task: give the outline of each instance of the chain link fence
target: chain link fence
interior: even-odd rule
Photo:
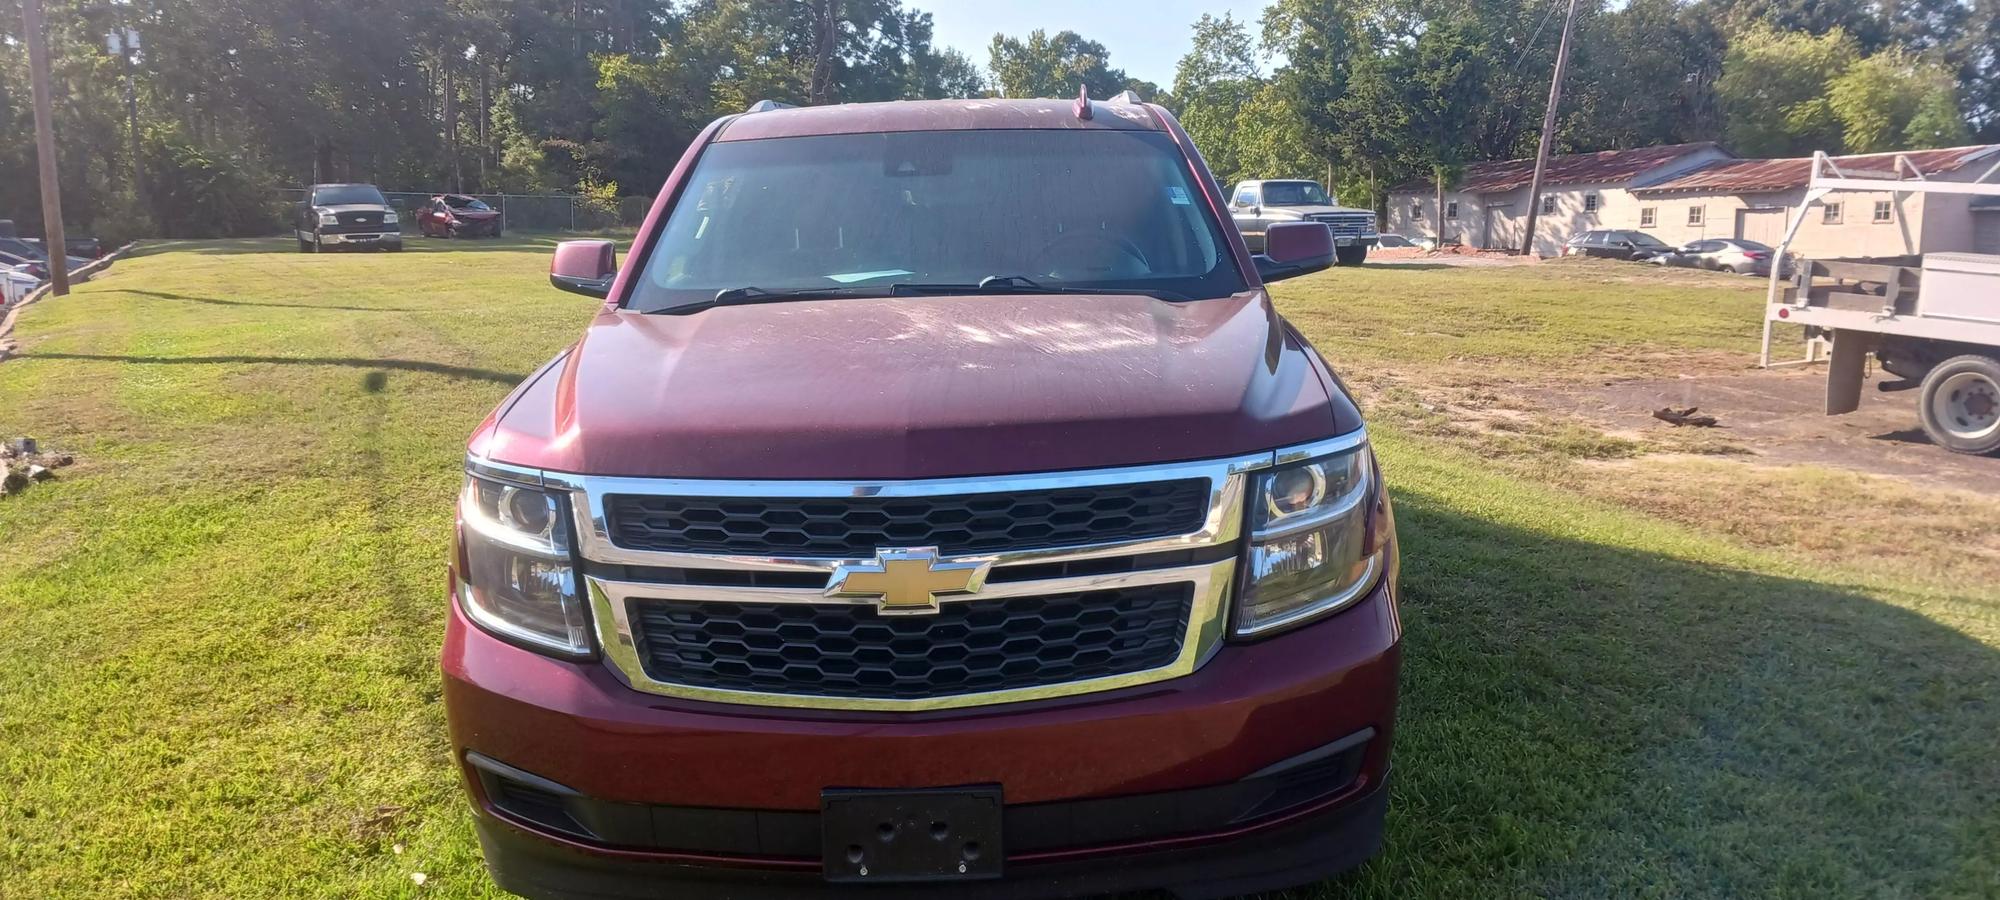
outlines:
[[[630,196],[617,198],[615,203],[603,203],[581,195],[559,194],[464,194],[480,200],[502,213],[502,231],[553,232],[586,232],[616,228],[636,228],[642,221],[652,205],[652,197]],[[412,229],[410,222],[414,209],[439,194],[432,193],[383,191],[384,196],[404,219],[406,231]],[[283,189],[283,197],[287,204],[298,204],[306,199],[307,189]]]

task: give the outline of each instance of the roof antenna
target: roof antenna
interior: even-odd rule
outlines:
[[[1093,114],[1087,86],[1080,84],[1079,91],[1074,107],[1075,117],[1081,120],[1091,120]]]

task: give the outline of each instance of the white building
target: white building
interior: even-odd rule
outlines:
[[[1742,238],[1776,246],[1782,239],[1790,218],[1803,202],[1812,159],[1726,159],[1634,190],[1639,213],[1635,221],[1617,226],[1643,230],[1674,246],[1704,238]],[[1827,196],[1805,218],[1789,249],[1798,255],[1821,259],[1901,256],[1953,251],[2000,253],[2000,211],[1975,208],[1976,198],[1967,195],[1840,191]],[[1831,163],[1843,174],[1857,177],[1972,182],[1990,174],[2000,181],[2000,144],[1904,152],[1907,165],[1898,173],[1897,153],[1834,157]]]
[[[1545,256],[1555,256],[1563,241],[1580,230],[1636,227],[1639,205],[1631,192],[1636,187],[1660,182],[1732,156],[1711,141],[1687,144],[1553,156],[1545,169],[1540,213],[1537,220],[1536,252]],[[1534,162],[1533,158],[1468,164],[1459,185],[1446,193],[1442,221],[1446,239],[1484,248],[1518,250],[1522,245]],[[1409,236],[1438,236],[1440,219],[1434,184],[1413,181],[1391,190],[1387,230]]]
[[[1570,234],[1591,229],[1643,230],[1674,246],[1705,238],[1742,238],[1774,245],[1781,239],[1789,217],[1800,205],[1810,173],[1811,159],[1737,159],[1711,142],[1552,157],[1545,174],[1536,244],[1538,254],[1551,257]],[[1812,213],[1793,242],[1792,252],[1811,258],[1887,257],[1945,251],[2000,252],[2000,207],[1979,205],[1964,195],[1840,192]],[[1491,249],[1520,249],[1533,159],[1469,164],[1460,185],[1447,193],[1443,221],[1448,239]],[[1960,181],[2000,181],[2000,144],[1905,152],[1904,156],[1917,172],[1903,171],[1901,176]],[[1391,192],[1388,230],[1407,235],[1437,235],[1438,215],[1433,185],[1410,182]],[[1833,158],[1843,173],[1898,178],[1894,152]]]

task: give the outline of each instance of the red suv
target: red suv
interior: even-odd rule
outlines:
[[[767,104],[709,125],[678,164],[622,268],[607,241],[571,241],[557,248],[551,281],[604,302],[580,340],[521,385],[471,437],[450,577],[451,613],[441,661],[451,732],[489,867],[501,887],[530,896],[1050,896],[1162,887],[1190,897],[1305,884],[1360,863],[1380,847],[1398,680],[1397,554],[1391,509],[1355,404],[1318,355],[1273,308],[1265,283],[1330,266],[1335,244],[1323,223],[1273,224],[1262,255],[1248,253],[1188,136],[1164,109],[1125,95],[1111,101],[930,101],[793,109]]]

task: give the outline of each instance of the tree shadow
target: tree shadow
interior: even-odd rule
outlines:
[[[241,355],[174,357],[71,353],[63,352],[36,352],[18,354],[19,359],[52,359],[114,362],[147,365],[261,364],[352,367],[376,370],[394,370],[426,373],[471,380],[480,380],[511,386],[525,379],[527,375],[416,360],[366,358],[358,357],[292,357]],[[371,379],[366,384],[372,391],[387,383]]]
[[[129,294],[157,299],[225,306],[309,310],[388,312],[424,312],[439,311],[420,308],[364,306],[300,303],[279,303],[213,298],[167,292],[126,288],[120,288],[110,292]]]
[[[615,241],[621,255],[630,250],[631,235],[627,233],[603,234],[544,232],[511,232],[499,238],[468,238],[454,239],[430,238],[411,232],[404,235],[404,253],[475,252],[552,252],[557,243],[567,240],[603,239]],[[127,258],[150,256],[169,252],[198,255],[231,255],[285,253],[299,253],[296,238],[290,235],[258,238],[195,239],[172,239],[146,242],[128,253]],[[326,256],[356,255],[361,256],[386,255],[387,251],[371,248],[329,251]]]
[[[1473,516],[1440,498],[1399,491],[1406,663],[1387,848],[1370,866],[1296,896],[1989,896],[2000,879],[2000,767],[1993,752],[2000,729],[2000,650],[1919,614],[1832,583],[1787,578],[1520,529]],[[1920,601],[1990,621],[2000,596]]]

